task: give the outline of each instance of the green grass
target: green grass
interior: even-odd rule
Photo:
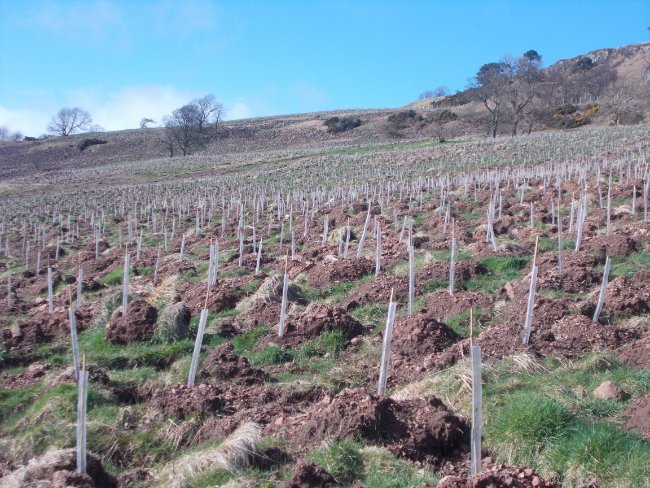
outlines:
[[[334,477],[338,482],[347,485],[364,476],[364,461],[360,451],[362,445],[345,439],[333,442],[324,448],[317,451],[314,456],[315,462]]]
[[[470,331],[470,311],[466,310],[445,319],[445,324],[451,328],[457,333],[463,337],[469,337]],[[476,337],[480,334],[482,325],[483,327],[486,322],[490,320],[490,315],[489,311],[475,306],[472,310],[473,316],[473,336]]]
[[[521,277],[521,271],[526,265],[530,261],[531,257],[488,257],[479,260],[479,263],[486,267],[487,273],[482,275],[478,275],[471,278],[465,282],[464,287],[469,290],[479,291],[485,294],[492,294],[496,293],[508,282]]]
[[[107,286],[113,286],[122,284],[123,276],[124,276],[124,272],[123,268],[118,266],[113,270],[97,280],[99,282]]]
[[[273,345],[265,347],[262,351],[250,353],[248,356],[250,363],[255,366],[269,366],[294,361],[296,353],[294,351],[278,346]]]
[[[623,257],[617,257],[619,256],[612,257],[612,262],[610,272],[610,279],[620,276],[624,276],[630,278],[640,269],[650,270],[650,253],[635,252]]]
[[[105,340],[105,330],[101,327],[94,327],[79,334],[79,349],[86,354],[89,362],[111,369],[134,368],[144,366],[150,366],[159,369],[163,369],[181,357],[191,354],[194,344],[193,338],[170,343],[157,343],[152,341],[137,343],[132,343],[122,346],[115,345]]]
[[[434,259],[449,262],[451,254],[451,248],[447,248],[431,252]],[[467,259],[472,259],[472,254],[466,251],[461,250],[457,250],[456,257],[456,261]]]
[[[373,327],[373,332],[379,332],[383,330],[387,318],[388,306],[387,304],[371,303],[361,307],[357,307],[348,314],[358,321],[364,324],[371,324]]]
[[[496,452],[496,458],[511,463],[530,466],[545,476],[557,476],[565,483],[573,486],[585,483],[592,478],[597,478],[606,486],[646,486],[650,478],[650,443],[620,430],[623,422],[622,412],[627,402],[597,399],[590,393],[605,379],[611,380],[635,397],[647,394],[650,389],[650,372],[626,367],[608,355],[592,355],[567,366],[552,358],[546,361],[547,370],[543,372],[511,375],[505,363],[493,370],[494,380],[486,383],[484,393],[487,421],[485,431],[486,445]]]
[[[363,479],[363,483],[370,488],[408,488],[425,485],[436,486],[440,478],[428,467],[419,468],[403,460],[397,458],[385,449],[370,448],[366,448],[362,450],[365,469],[365,475]]]

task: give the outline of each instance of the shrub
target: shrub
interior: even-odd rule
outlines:
[[[93,145],[107,144],[107,141],[95,138],[84,138],[78,145],[80,151],[83,151],[89,147]]]
[[[324,124],[327,128],[327,132],[336,134],[344,132],[359,127],[362,123],[360,119],[356,117],[338,117],[334,116],[329,118],[324,121]]]

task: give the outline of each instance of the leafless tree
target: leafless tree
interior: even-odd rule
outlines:
[[[196,121],[200,131],[203,132],[205,125],[214,121],[216,126],[223,113],[223,105],[217,101],[213,95],[209,94],[201,98],[196,99],[189,105],[194,105],[197,119]]]
[[[173,111],[171,116],[167,117],[164,122],[165,126],[164,135],[160,141],[170,154],[172,157],[176,149],[184,156],[186,156],[206,142],[206,137],[201,132],[199,122],[200,116],[196,105],[193,102]]]
[[[147,129],[149,124],[152,124],[156,122],[152,119],[148,118],[144,118],[140,121],[139,125],[141,129]]]
[[[92,123],[92,118],[88,112],[80,108],[74,107],[76,108],[62,108],[52,119],[48,128],[49,132],[62,136],[67,136],[78,131],[86,130]]]
[[[542,81],[543,77],[541,70],[541,57],[535,50],[529,50],[519,59],[504,58],[501,63],[503,71],[507,79],[507,90],[506,99],[511,111],[512,121],[512,137],[517,134],[519,122],[530,112],[529,109],[537,93],[538,84]]]
[[[496,137],[501,120],[504,102],[505,103],[508,90],[508,79],[505,72],[505,68],[503,64],[494,62],[483,65],[479,70],[472,84],[475,95],[483,104],[489,113],[489,130],[492,137]]]
[[[433,96],[436,97],[441,97],[446,96],[449,94],[449,90],[447,86],[442,85],[437,87],[433,90]]]
[[[642,109],[640,103],[641,98],[638,89],[636,91],[630,86],[619,81],[615,83],[608,89],[605,105],[605,108],[611,111],[612,123],[618,127],[621,123],[636,123],[642,119]]]

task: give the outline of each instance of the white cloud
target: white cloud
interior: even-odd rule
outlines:
[[[30,8],[21,19],[24,24],[46,29],[56,33],[77,40],[90,41],[110,41],[111,45],[123,45],[128,41],[128,35],[122,8],[114,3],[104,0],[89,1],[57,2],[50,1],[34,4]]]
[[[13,109],[0,106],[0,126],[6,126],[13,132],[19,131],[25,135],[32,136],[38,136],[46,132],[46,128],[50,120],[52,114],[42,109],[27,108]]]
[[[237,101],[229,107],[226,106],[226,120],[236,120],[248,118],[253,117],[253,113],[251,108],[249,104],[245,102],[241,101]]]
[[[109,130],[118,130],[139,127],[139,121],[145,117],[150,118],[160,123],[165,115],[169,114],[175,109],[187,103],[200,94],[187,91],[178,90],[171,86],[129,86],[103,96],[98,89],[86,89],[77,91],[69,95],[70,105],[79,106],[90,112],[94,122]]]
[[[90,113],[94,122],[107,130],[118,130],[138,128],[140,120],[146,117],[154,120],[161,126],[163,117],[195,98],[205,95],[205,93],[193,91],[179,90],[172,86],[140,85],[124,87],[116,91],[105,93],[100,87],[89,87],[69,92],[60,104],[48,97],[34,97],[36,102],[29,106],[17,108],[0,105],[0,126],[6,126],[13,131],[19,131],[26,135],[37,136],[45,133],[52,116],[62,107],[80,107]],[[232,120],[253,117],[259,115],[259,110],[254,109],[256,103],[243,99],[232,102],[220,100],[224,105],[227,119]]]

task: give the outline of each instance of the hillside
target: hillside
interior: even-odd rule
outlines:
[[[478,102],[462,102],[466,93],[396,109],[336,111],[231,121],[198,133],[203,144],[187,156],[169,156],[160,142],[164,128],[107,132],[0,144],[0,487],[167,488],[257,487],[262,488],[477,488],[633,488],[650,485],[650,123],[612,124],[604,100],[547,107],[551,122],[583,121],[577,128],[560,130],[550,123],[515,136],[486,137]],[[600,59],[615,65],[616,51]]]

